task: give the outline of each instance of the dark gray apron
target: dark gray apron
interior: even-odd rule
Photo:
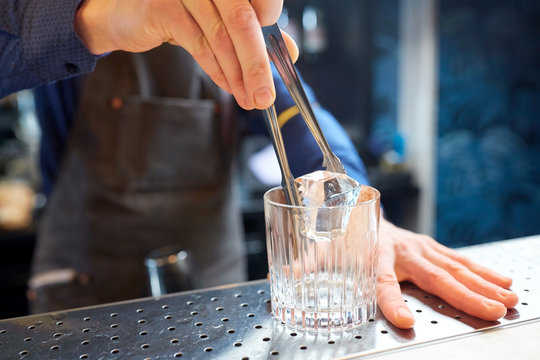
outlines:
[[[199,269],[203,287],[245,280],[245,261],[239,210],[235,204],[231,181],[234,133],[228,109],[231,100],[213,85],[187,53],[180,48],[165,45],[146,54],[115,53],[99,61],[95,71],[85,79],[79,111],[61,171],[41,222],[33,267],[34,276],[57,270],[73,269],[75,275],[72,280],[48,283],[31,289],[32,312],[42,312],[146,296],[147,284],[143,258],[152,250],[167,245],[177,244],[191,250]]]

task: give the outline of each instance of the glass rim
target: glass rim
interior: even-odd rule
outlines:
[[[343,205],[324,207],[312,206],[314,205],[304,206],[305,205],[300,206],[292,205],[284,203],[277,202],[269,199],[269,194],[275,191],[283,190],[283,186],[277,186],[267,190],[263,196],[263,200],[265,204],[267,203],[274,206],[283,208],[296,209],[319,209],[324,208],[324,209],[349,208],[353,208],[361,206],[367,206],[380,200],[381,195],[379,191],[375,188],[369,185],[359,184],[363,187],[366,187],[374,191],[376,195],[374,198],[365,201],[347,205]]]

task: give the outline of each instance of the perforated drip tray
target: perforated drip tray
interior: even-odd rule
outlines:
[[[407,283],[402,286],[404,296],[417,321],[413,330],[401,330],[392,326],[380,314],[357,330],[322,335],[294,331],[271,318],[269,284],[264,280],[218,288],[170,295],[159,298],[150,298],[68,311],[16,318],[0,321],[0,359],[171,359],[176,358],[199,359],[311,359],[348,358],[373,355],[414,345],[468,334],[494,327],[540,318],[540,236],[459,249],[467,256],[514,278],[513,290],[521,297],[519,305],[498,322],[487,322],[467,315],[453,308],[435,296],[430,295]]]

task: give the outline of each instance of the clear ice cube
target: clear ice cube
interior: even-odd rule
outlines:
[[[303,223],[303,232],[310,237],[314,237],[317,240],[330,240],[337,235],[344,234],[348,225],[348,221],[352,208],[324,209],[345,205],[355,205],[361,190],[361,185],[355,180],[345,174],[335,173],[327,171],[319,170],[300,177],[295,179],[303,205],[308,207]]]

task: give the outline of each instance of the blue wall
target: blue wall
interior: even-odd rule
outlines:
[[[540,233],[540,0],[439,0],[439,118],[437,166],[437,240],[452,246],[458,246]]]

